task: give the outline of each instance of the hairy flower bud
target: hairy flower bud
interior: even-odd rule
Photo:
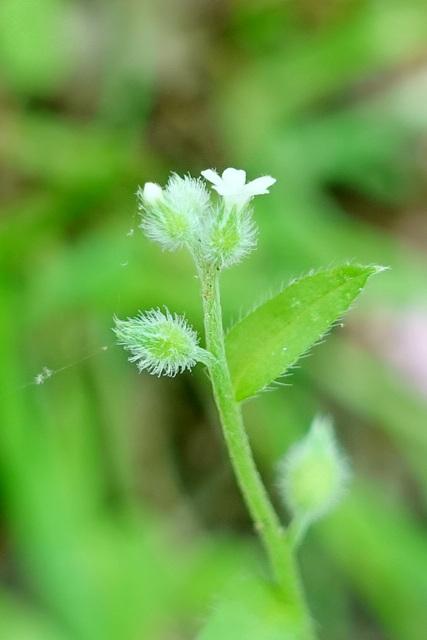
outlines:
[[[257,231],[255,223],[252,217],[252,212],[248,206],[242,208],[238,208],[234,206],[231,208],[223,206],[218,206],[206,227],[203,247],[206,259],[214,264],[219,268],[226,268],[241,261],[247,255],[256,247],[256,237]]]
[[[206,350],[198,346],[199,340],[197,333],[189,326],[185,318],[176,314],[171,314],[166,308],[165,313],[154,309],[144,313],[140,312],[138,316],[124,321],[114,317],[115,325],[113,330],[118,338],[118,342],[133,355],[128,360],[136,363],[139,370],[146,370],[151,374],[159,376],[164,375],[173,376],[193,367],[199,361],[209,365],[214,357]]]
[[[190,176],[181,177],[173,172],[164,190],[165,196],[170,208],[187,216],[192,223],[196,223],[203,218],[211,203],[209,194],[203,181],[199,178],[193,178]]]
[[[314,419],[308,434],[304,439],[292,446],[279,465],[279,489],[283,500],[294,516],[303,518],[309,522],[319,519],[333,508],[341,498],[347,486],[349,477],[348,464],[339,449],[335,439],[331,420],[324,417],[318,416]]]
[[[142,215],[142,221],[141,226],[148,238],[162,245],[164,249],[173,251],[186,245],[192,244],[198,235],[202,220],[210,204],[210,197],[201,179],[195,179],[188,176],[181,177],[173,173],[164,189],[154,183],[146,183],[143,189],[139,188],[137,194]]]

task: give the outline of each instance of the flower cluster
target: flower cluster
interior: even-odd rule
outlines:
[[[279,465],[279,490],[286,505],[294,516],[302,517],[308,522],[315,521],[330,511],[339,502],[347,487],[350,476],[347,461],[341,453],[335,439],[331,420],[325,417],[317,416],[313,421],[309,432],[305,438],[291,447]]]
[[[139,370],[146,370],[151,374],[159,376],[163,375],[172,376],[191,368],[199,361],[209,364],[213,358],[209,352],[198,346],[199,340],[197,333],[190,327],[183,316],[173,315],[166,309],[164,313],[159,310],[153,309],[134,318],[129,318],[125,321],[114,318],[115,324],[114,331],[121,345],[132,354],[128,361],[136,363]]]
[[[183,177],[173,174],[164,188],[150,182],[137,192],[142,219],[141,226],[148,238],[160,244],[164,249],[173,251],[184,246],[188,247],[197,261],[208,262],[219,268],[228,267],[238,262],[256,246],[256,229],[249,201],[256,195],[269,193],[268,189],[276,180],[267,175],[246,184],[246,171],[229,168],[223,172],[221,177],[212,169],[202,171],[202,176],[213,184],[213,188],[219,196],[217,203],[212,203],[205,185],[201,178]]]
[[[137,192],[142,220],[141,226],[148,238],[160,244],[164,249],[172,251],[187,246],[199,266],[212,265],[219,269],[229,266],[239,261],[255,247],[256,231],[249,202],[256,195],[266,193],[275,180],[268,176],[260,178],[246,184],[246,175],[245,171],[229,168],[224,171],[221,178],[214,170],[203,171],[202,176],[213,184],[213,188],[220,196],[214,204],[203,180],[189,176],[181,177],[174,172],[165,187],[149,182]],[[145,312],[124,321],[116,318],[114,331],[121,345],[131,353],[129,360],[135,363],[140,371],[145,369],[152,374],[172,376],[192,368],[198,361],[210,365],[214,360],[212,354],[198,346],[199,340],[197,334],[188,324],[184,317],[173,315],[166,309],[165,314],[158,309]]]

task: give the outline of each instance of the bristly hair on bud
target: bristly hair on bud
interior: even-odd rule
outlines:
[[[164,190],[155,183],[146,183],[143,189],[139,188],[137,192],[142,219],[141,227],[149,239],[161,245],[164,249],[173,251],[187,245],[191,245],[199,234],[200,227],[204,216],[210,205],[210,196],[201,178],[196,179],[189,176],[181,177],[173,172]]]
[[[187,369],[193,368],[198,361],[207,364],[212,364],[213,356],[209,352],[198,346],[199,338],[196,332],[189,326],[185,317],[170,313],[167,308],[164,313],[158,309],[153,309],[143,313],[139,312],[138,316],[124,321],[114,317],[115,325],[113,330],[118,339],[118,343],[132,354],[128,361],[135,362],[140,372],[146,370],[151,374],[159,376],[164,375],[173,377]]]
[[[189,175],[181,177],[176,173],[172,173],[164,190],[165,197],[170,207],[175,210],[187,215],[194,223],[203,218],[211,204],[210,194],[201,178],[194,178]]]
[[[242,207],[233,206],[228,207],[221,203],[216,208],[207,225],[206,223],[204,240],[202,244],[205,259],[221,269],[226,268],[238,263],[256,247],[257,228],[253,218],[253,212],[249,205]]]
[[[303,519],[307,524],[320,518],[332,510],[342,497],[347,489],[350,476],[348,463],[345,457],[341,452],[334,436],[332,420],[328,417],[316,416],[306,437],[291,447],[278,466],[278,486],[282,499],[294,517]]]

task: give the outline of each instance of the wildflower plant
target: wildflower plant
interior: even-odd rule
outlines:
[[[320,271],[295,281],[246,316],[224,336],[219,284],[221,271],[239,262],[255,249],[257,232],[252,205],[254,196],[267,194],[276,181],[267,175],[246,183],[246,171],[229,168],[220,175],[211,169],[202,172],[202,178],[172,174],[165,187],[149,182],[137,192],[141,218],[141,227],[149,239],[169,251],[186,247],[192,255],[200,281],[205,325],[205,348],[199,347],[199,338],[184,317],[157,309],[139,313],[137,317],[124,320],[115,319],[115,330],[119,343],[131,354],[128,360],[152,374],[173,376],[202,362],[207,367],[225,439],[238,484],[268,557],[273,578],[286,606],[286,622],[290,640],[315,640],[315,631],[305,600],[295,561],[295,551],[311,524],[329,512],[343,495],[348,482],[348,465],[336,442],[331,420],[316,417],[307,436],[292,447],[278,466],[278,489],[290,515],[290,523],[284,527],[269,497],[256,467],[242,418],[241,403],[268,386],[316,342],[351,305],[371,275],[380,271],[381,267],[350,265]],[[209,182],[216,194],[211,194],[205,181]]]

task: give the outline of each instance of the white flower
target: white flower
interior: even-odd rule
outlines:
[[[243,170],[239,170],[232,168],[226,168],[220,177],[216,171],[209,169],[201,172],[201,175],[207,180],[213,184],[213,189],[217,191],[219,195],[223,196],[228,206],[236,206],[242,207],[256,195],[269,194],[268,188],[274,184],[277,180],[269,176],[264,176],[256,179],[246,184],[246,172]]]

